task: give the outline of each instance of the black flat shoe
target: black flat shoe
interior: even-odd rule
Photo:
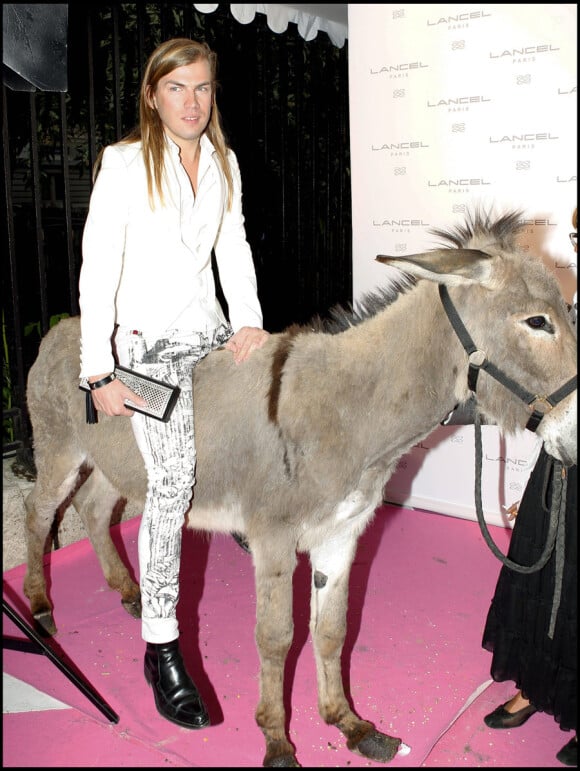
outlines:
[[[577,766],[577,753],[578,749],[577,736],[574,736],[556,755],[557,760],[563,764],[569,766]]]
[[[492,712],[484,717],[484,721],[487,726],[494,729],[502,729],[515,728],[522,725],[538,710],[531,704],[518,711],[511,713],[504,708],[507,703],[499,706]]]
[[[200,729],[209,725],[210,721],[208,713],[196,687],[187,672],[179,649],[178,640],[163,644],[147,643],[144,665],[145,679],[153,689],[156,707],[159,713],[168,720],[182,727],[193,729]]]

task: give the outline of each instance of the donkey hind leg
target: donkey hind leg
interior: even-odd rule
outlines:
[[[319,713],[326,723],[336,726],[346,736],[348,749],[362,756],[378,762],[388,762],[394,758],[402,741],[380,732],[370,722],[360,719],[352,710],[345,696],[341,665],[341,658],[346,632],[349,576],[358,538],[354,533],[344,531],[337,536],[328,539],[326,543],[312,550],[310,556],[312,571],[310,630],[313,642],[317,673]]]
[[[139,586],[132,579],[113,542],[110,531],[111,515],[121,497],[119,493],[96,466],[89,478],[77,491],[73,499],[73,504],[85,524],[91,543],[97,556],[106,581],[110,588],[120,594],[122,605],[133,618],[139,619],[141,615],[141,598]]]
[[[283,700],[285,662],[293,637],[293,577],[296,561],[294,544],[289,544],[285,550],[280,548],[282,537],[275,543],[252,539],[252,549],[255,571],[257,618],[255,635],[260,661],[260,699],[255,715],[257,723],[264,735],[266,743],[266,752],[263,762],[263,767],[298,767],[294,748],[286,735],[286,717]]]
[[[36,465],[39,470],[34,486],[25,500],[26,515],[25,532],[27,544],[27,569],[24,580],[24,593],[28,597],[32,615],[41,630],[53,636],[57,631],[52,612],[53,608],[47,596],[43,561],[50,530],[60,507],[72,494],[79,483],[79,475],[82,465],[82,459],[66,457],[58,453],[47,454],[47,458],[40,462],[36,458]]]

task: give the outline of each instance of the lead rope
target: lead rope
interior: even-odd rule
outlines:
[[[495,556],[505,565],[512,570],[522,573],[529,574],[542,569],[551,557],[555,545],[556,545],[554,590],[548,635],[552,640],[561,597],[565,549],[565,522],[567,483],[567,475],[565,467],[556,459],[553,463],[553,479],[549,526],[544,550],[537,562],[529,566],[525,566],[514,562],[501,552],[491,537],[484,518],[482,504],[481,489],[482,447],[480,415],[476,414],[474,421],[475,429],[475,499],[477,516],[481,531],[486,542]]]
[[[561,492],[560,511],[556,541],[555,570],[555,580],[553,601],[548,635],[550,639],[553,639],[554,632],[557,614],[560,605],[565,557],[565,530],[566,508],[567,484],[567,471],[557,460],[554,465],[554,481],[558,476],[561,482],[560,487]]]

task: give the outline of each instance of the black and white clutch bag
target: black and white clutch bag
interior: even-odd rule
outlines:
[[[121,366],[117,365],[114,371],[116,378],[120,380],[139,396],[147,400],[147,405],[143,407],[135,404],[129,399],[125,399],[125,405],[135,411],[164,422],[168,421],[180,393],[179,387],[146,376]],[[87,378],[80,378],[79,388],[87,393],[87,423],[96,423],[96,415],[92,403],[92,399]]]

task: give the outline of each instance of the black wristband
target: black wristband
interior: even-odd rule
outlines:
[[[114,372],[107,376],[95,382],[91,383],[89,381],[89,389],[94,390],[100,388],[108,384],[117,378]]]

